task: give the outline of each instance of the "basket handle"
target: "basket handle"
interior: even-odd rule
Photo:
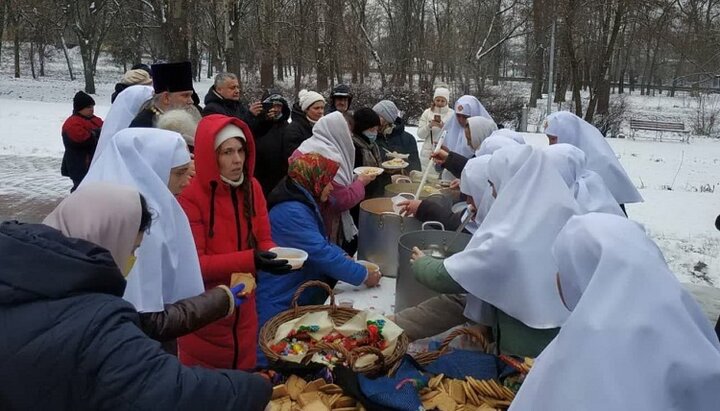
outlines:
[[[487,353],[489,349],[489,345],[486,338],[481,334],[474,330],[470,328],[459,328],[448,335],[443,341],[438,351],[441,355],[446,353],[452,341],[456,338],[460,336],[468,336],[475,339],[479,341],[480,344],[483,351]]]
[[[341,355],[345,362],[352,362],[352,354],[347,351],[344,347],[339,344],[335,343],[329,343],[321,341],[309,349],[301,361],[301,364],[306,365],[310,362],[314,354],[318,353],[322,351],[333,351]]]
[[[314,287],[318,287],[322,288],[329,294],[330,298],[330,305],[333,311],[334,311],[336,307],[335,298],[333,291],[325,282],[317,280],[312,280],[304,283],[296,290],[291,301],[291,306],[295,311],[296,318],[298,314],[297,311],[299,308],[298,304],[298,300],[302,294],[307,288]]]
[[[352,355],[352,367],[353,371],[358,371],[355,366],[355,364],[359,358],[363,357],[363,356],[372,354],[377,356],[376,363],[379,363],[381,369],[385,369],[385,364],[386,362],[385,357],[381,350],[375,347],[369,346],[364,346],[353,349],[350,354]]]

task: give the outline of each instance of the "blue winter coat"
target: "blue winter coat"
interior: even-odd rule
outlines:
[[[150,339],[140,330],[138,314],[131,305],[122,299],[125,281],[108,251],[86,241],[64,237],[59,231],[44,225],[7,222],[0,224],[0,410],[235,410],[262,411],[270,399],[271,387],[262,377],[242,372],[183,367],[177,358],[163,351],[159,343]]]
[[[301,284],[310,280],[339,280],[355,285],[361,285],[367,276],[367,269],[349,258],[341,248],[329,242],[317,204],[309,193],[286,177],[268,197],[269,216],[273,241],[279,246],[297,248],[306,251],[309,256],[302,269],[286,275],[278,276],[263,272],[259,272],[257,292],[258,317],[260,326],[277,314],[290,308],[292,297]],[[299,301],[300,305],[322,304],[326,298],[324,294],[311,289],[307,291]]]

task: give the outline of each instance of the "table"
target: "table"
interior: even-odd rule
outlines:
[[[372,310],[384,315],[392,315],[395,310],[395,300],[396,282],[395,278],[386,277],[382,277],[378,287],[368,288],[364,285],[356,286],[342,282],[338,282],[334,289],[336,300],[336,304],[341,305],[352,302],[353,308],[360,310]],[[329,305],[329,297],[325,303]]]

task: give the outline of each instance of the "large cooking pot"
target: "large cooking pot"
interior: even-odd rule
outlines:
[[[464,250],[472,236],[462,232],[453,240],[456,233],[452,231],[445,231],[426,229],[434,225],[443,228],[441,223],[433,222],[427,222],[422,225],[422,230],[403,234],[398,241],[399,269],[397,276],[396,286],[395,311],[400,311],[406,308],[415,306],[420,303],[439,294],[416,281],[410,261],[413,247],[417,247],[430,256],[444,254],[444,258]],[[447,250],[446,248],[450,241],[454,241]]]
[[[385,197],[393,197],[401,193],[409,193],[416,194],[419,184],[420,183],[393,183],[385,186]],[[433,186],[426,185],[420,195],[420,199],[424,199],[432,195],[444,195],[444,190],[438,188]]]
[[[398,240],[401,235],[408,232],[420,230],[421,224],[416,218],[412,217],[401,216],[393,212],[391,198],[376,198],[363,201],[360,204],[358,246],[358,259],[370,261],[378,265],[384,276],[395,277],[398,271]]]

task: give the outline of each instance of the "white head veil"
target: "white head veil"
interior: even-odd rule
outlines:
[[[587,168],[599,174],[614,197],[619,204],[642,202],[642,197],[626,173],[610,146],[597,128],[572,113],[564,111],[554,113],[547,117],[546,121],[545,134],[558,137],[558,143],[566,143],[578,147],[585,153],[587,160]]]
[[[510,129],[506,128],[501,128],[503,129],[498,129],[494,134],[507,137],[515,141],[520,144],[526,144],[524,137],[519,133]]]
[[[622,210],[598,174],[585,168],[586,157],[582,150],[571,145],[562,143],[544,147],[545,153],[572,191],[582,213],[599,212],[625,216]]]
[[[540,329],[553,328],[562,325],[569,312],[556,298],[555,275],[557,269],[550,252],[552,242],[570,217],[578,213],[575,201],[565,183],[540,149],[527,145],[517,145],[501,149],[494,153],[488,166],[489,180],[493,182],[498,195],[484,220],[464,251],[445,259],[444,264],[450,276],[470,294],[494,306],[529,326]]]
[[[117,132],[128,127],[140,110],[141,106],[152,97],[154,92],[152,87],[140,85],[137,85],[128,87],[119,94],[110,109],[104,121],[98,142],[92,161],[94,163],[110,140]]]
[[[498,134],[498,132],[496,131],[482,142],[479,148],[474,155],[478,157],[484,155],[492,154],[496,151],[504,147],[511,146],[516,146],[521,144],[505,135]]]
[[[154,220],[151,229],[136,252],[137,261],[127,278],[128,282],[124,298],[133,304],[139,312],[162,312],[165,304],[201,294],[204,289],[197,252],[187,217],[167,186],[172,168],[189,163],[190,158],[185,141],[178,133],[164,130],[144,128],[128,128],[117,133],[97,160],[91,167],[81,186],[94,181],[102,181],[130,185],[143,194],[154,214]]]
[[[640,226],[625,218],[599,212],[571,218],[558,236],[553,247],[553,255],[560,269],[559,273],[563,296],[572,312],[557,336],[539,356],[511,406],[510,410],[632,410],[643,411],[666,410],[714,410],[720,402],[720,344],[710,324],[693,298],[687,293],[667,266],[659,249],[645,234]]]
[[[444,143],[450,150],[467,158],[473,157],[473,150],[469,147],[465,138],[464,127],[459,124],[456,117],[454,117],[446,123],[444,130],[447,130],[447,135]],[[457,100],[455,104],[455,114],[469,117],[482,116],[492,121],[492,118],[478,99],[470,95],[464,95]]]
[[[335,182],[343,186],[348,186],[353,183],[354,179],[353,171],[355,158],[355,150],[348,124],[341,112],[334,112],[320,118],[313,128],[313,135],[302,143],[298,148],[301,153],[305,154],[314,152],[339,163],[340,167],[334,179]],[[350,241],[358,232],[349,211],[345,211],[341,213],[343,233],[346,240]]]
[[[482,116],[477,116],[468,118],[468,126],[470,130],[471,142],[474,149],[478,149],[483,141],[495,132],[497,131],[497,126],[495,122]]]

